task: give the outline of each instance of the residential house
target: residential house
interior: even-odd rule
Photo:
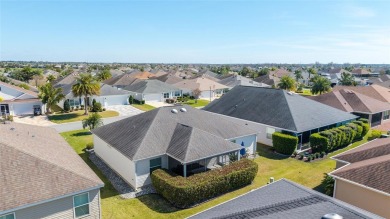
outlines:
[[[218,83],[222,84],[230,88],[231,89],[236,86],[241,86],[239,85],[246,86],[265,87],[270,87],[269,85],[262,83],[257,82],[249,78],[241,76],[242,75],[232,75],[230,76],[225,78],[218,81]]]
[[[236,118],[236,120],[243,120],[255,128],[259,132],[258,137],[258,142],[268,145],[272,145],[272,134],[275,132],[281,132],[290,134],[298,137],[299,141],[299,145],[298,149],[300,149],[301,145],[309,142],[309,138],[311,134],[342,125],[356,119],[356,116],[324,104],[309,99],[297,94],[278,89],[259,87],[241,86],[237,86],[231,90],[219,99],[215,100],[202,109],[204,110],[223,115],[230,118]]]
[[[24,89],[20,87],[6,83],[0,81],[0,97],[4,100],[0,104],[0,116],[5,114],[10,115],[23,115],[34,114],[34,111],[38,111],[41,113],[45,113],[45,108],[41,101],[38,97],[38,93],[33,91]]]
[[[374,73],[369,71],[369,70],[362,68],[356,68],[358,69],[354,69],[352,70],[352,74],[353,74],[357,76],[364,77],[372,76],[376,75],[374,76],[379,76],[379,73]]]
[[[0,131],[1,135],[0,142],[0,219],[21,219],[62,218],[66,219],[83,218],[89,219],[101,218],[100,195],[100,189],[105,185],[59,134],[52,128],[15,123],[9,124],[0,124]]]
[[[239,156],[249,154],[253,155],[256,151],[256,131],[249,128],[243,123],[232,122],[232,119],[190,107],[176,106],[174,107],[162,107],[103,126],[92,130],[94,142],[95,153],[99,157],[133,187],[138,188],[151,183],[150,174],[154,169],[163,168],[171,170],[185,177],[198,172],[216,168],[229,163],[231,156]]]
[[[335,179],[334,190],[333,197],[379,215],[385,218],[390,218],[390,185],[389,181],[390,177],[390,138],[383,138],[371,141],[358,147],[332,157],[332,159],[337,160],[336,170],[328,174]]]
[[[281,179],[274,182],[227,201],[189,217],[189,219],[233,218],[262,218],[266,219],[287,218],[291,219],[314,218],[320,218],[325,219],[332,218],[337,219],[342,218],[346,219],[367,218],[381,218],[381,217],[356,207],[295,183],[286,179]]]
[[[280,78],[277,77],[270,74],[266,74],[268,75],[263,75],[258,77],[254,79],[254,81],[260,83],[265,84],[271,87],[277,87],[278,83],[280,82]]]
[[[373,98],[381,101],[390,103],[390,88],[388,88],[375,84],[368,86],[336,86],[332,89],[336,91],[342,89],[346,89],[351,90],[355,92],[360,93]]]
[[[316,96],[309,96],[308,98],[344,111],[349,112],[362,118],[368,119],[372,127],[377,126],[381,124],[385,121],[389,121],[390,103],[381,101],[357,92],[351,90],[345,89],[341,89],[336,91],[335,91]]]
[[[167,98],[168,99],[176,98],[182,96],[182,91],[181,89],[166,83],[162,82],[158,80],[144,80],[137,83],[132,84],[123,88],[125,90],[130,91],[130,95],[131,95],[136,99],[141,101],[141,100],[149,102],[165,102]]]
[[[288,70],[281,68],[282,69],[277,69],[273,71],[270,71],[269,74],[278,78],[280,78],[284,76],[289,76],[291,72],[288,71]]]
[[[169,73],[162,75],[155,78],[156,80],[160,80],[160,81],[170,84],[174,84],[182,81],[185,80],[181,78],[176,76],[176,75]]]
[[[204,99],[213,99],[221,96],[225,93],[226,93],[229,88],[229,87],[212,80],[205,77],[200,77],[198,78],[197,78],[186,80],[173,84],[175,86],[182,89],[183,90],[183,94],[187,94],[192,95],[194,90],[199,89],[201,92],[199,98]]]

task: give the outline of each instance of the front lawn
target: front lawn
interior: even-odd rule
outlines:
[[[196,100],[190,100],[184,103],[184,104],[189,105],[195,108],[198,107],[204,107],[210,103],[210,101],[203,99],[198,99],[196,104],[195,101]]]
[[[50,121],[58,124],[65,123],[80,121],[87,117],[88,116],[84,115],[84,110],[79,110],[77,111],[76,111],[68,113],[64,113],[56,114],[48,116],[48,117]],[[119,113],[115,111],[108,111],[99,112],[99,115],[103,116],[101,117],[103,118],[119,116]],[[90,114],[92,113],[91,111]]]
[[[146,104],[141,104],[143,105],[139,104],[132,104],[130,105],[140,110],[145,111],[149,111],[155,109],[156,107]]]
[[[356,142],[350,146],[332,153],[327,156],[327,158],[308,163],[291,158],[287,158],[274,153],[270,149],[270,147],[259,144],[258,149],[259,157],[254,160],[258,164],[259,169],[256,177],[252,184],[241,189],[229,193],[202,204],[193,208],[182,210],[174,207],[158,195],[148,195],[133,199],[122,199],[109,182],[93,164],[87,157],[83,150],[88,142],[92,142],[92,136],[88,131],[82,130],[66,132],[61,134],[75,150],[105,183],[105,187],[101,191],[101,200],[103,218],[156,218],[184,218],[209,208],[238,196],[256,188],[266,185],[270,177],[274,177],[277,180],[282,178],[286,178],[310,188],[320,191],[322,191],[321,182],[325,173],[335,170],[336,162],[328,157],[330,157],[347,150],[358,146],[366,142],[368,134],[362,141]]]

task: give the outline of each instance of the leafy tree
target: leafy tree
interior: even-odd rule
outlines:
[[[63,108],[65,112],[69,112],[70,110],[70,105],[69,100],[65,100],[63,106]]]
[[[49,81],[50,83],[54,81],[56,78],[54,75],[48,75],[46,79],[48,83]]]
[[[51,113],[51,110],[52,106],[56,105],[60,101],[65,98],[64,94],[62,94],[62,88],[56,88],[50,83],[46,83],[46,84],[40,87],[39,88],[39,93],[38,97],[41,99],[42,103],[46,104],[46,111],[47,113]]]
[[[309,77],[309,81],[311,79],[311,75],[316,75],[317,73],[317,72],[314,68],[310,68],[308,69]]]
[[[27,66],[23,68],[24,69],[13,71],[9,76],[14,79],[26,82],[32,79],[34,75],[42,75],[42,71],[38,69],[34,69],[30,67],[32,66]]]
[[[270,69],[268,68],[263,68],[259,70],[258,73],[259,76],[267,75],[269,73]]]
[[[43,83],[42,82],[42,81],[44,78],[45,77],[41,74],[37,74],[39,75],[33,75],[33,77],[32,77],[34,81],[35,85],[35,87],[38,87],[40,83],[39,82]]]
[[[8,79],[3,73],[0,73],[0,81],[4,82],[5,83],[10,83],[9,77]]]
[[[86,118],[82,120],[82,125],[83,129],[87,128],[87,127],[91,130],[95,128],[99,127],[103,125],[102,118],[98,113],[93,113]]]
[[[198,100],[200,95],[201,95],[201,90],[197,88],[193,90],[192,93],[195,98],[195,102],[196,104]]]
[[[25,84],[26,83],[22,83],[18,85],[20,87],[24,89],[29,90],[30,89],[29,85]]]
[[[323,181],[322,179],[321,186],[323,187],[325,194],[329,196],[333,196],[334,186],[334,179],[330,176],[325,173],[324,176]]]
[[[387,69],[385,72],[385,74],[390,74],[390,69]]]
[[[300,70],[295,70],[294,73],[296,81],[299,81],[299,79],[303,79],[302,71]]]
[[[347,86],[351,86],[354,85],[354,81],[355,83],[353,75],[349,74],[345,72],[344,71],[341,75],[341,77],[340,81],[341,85]]]
[[[112,74],[111,74],[109,69],[104,69],[104,70],[99,72],[96,76],[97,80],[100,81],[104,81],[112,77]]]
[[[247,67],[245,67],[238,73],[243,76],[247,76],[252,74],[252,70]]]
[[[99,95],[100,93],[100,83],[96,81],[92,75],[88,74],[80,74],[80,77],[76,78],[76,82],[72,87],[72,92],[74,96],[80,97],[84,96],[85,110],[85,115],[88,115],[88,97],[94,95]]]
[[[277,86],[282,89],[292,91],[290,90],[295,90],[295,85],[296,81],[294,79],[287,75],[281,77],[280,81]]]
[[[227,65],[222,65],[224,66],[220,66],[216,67],[214,66],[210,68],[210,72],[211,71],[215,73],[225,75],[229,73],[230,71],[230,67]]]
[[[331,83],[327,78],[317,75],[311,80],[313,83],[311,90],[312,94],[318,94],[319,92],[320,96],[322,93],[328,92],[331,88]]]

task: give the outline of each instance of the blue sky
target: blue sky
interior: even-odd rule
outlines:
[[[332,62],[343,63],[390,63],[390,2],[385,0],[381,1],[324,1],[320,0],[304,1],[281,0],[267,1],[86,1],[21,1],[0,0],[0,60],[64,61],[119,62],[212,63],[313,63],[317,61],[324,63]]]

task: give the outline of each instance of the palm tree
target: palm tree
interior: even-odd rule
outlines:
[[[296,81],[299,81],[299,79],[303,79],[302,71],[300,70],[295,70],[294,74],[295,76]]]
[[[51,75],[48,75],[46,79],[48,83],[49,81],[50,83],[54,81],[56,78],[54,75],[50,74]]]
[[[100,93],[100,83],[95,80],[90,74],[80,74],[80,77],[76,78],[76,82],[72,87],[72,92],[74,96],[80,97],[84,96],[85,111],[84,115],[88,115],[88,97],[94,95],[99,95]]]
[[[341,85],[350,86],[354,85],[354,77],[352,75],[345,72],[344,71],[341,75],[341,77],[340,81]]]
[[[102,71],[97,74],[96,77],[98,81],[103,81],[108,79],[112,77],[112,75],[109,70],[106,69]]]
[[[296,81],[294,79],[287,75],[283,76],[282,76],[279,83],[278,82],[278,87],[282,89],[289,90],[289,91],[291,90],[295,90],[295,85]]]
[[[84,129],[88,127],[89,127],[90,131],[91,130],[95,128],[99,127],[103,125],[102,118],[99,114],[95,112],[96,113],[94,113],[90,115],[86,118],[82,120],[82,124],[83,128]]]
[[[320,95],[325,92],[328,92],[331,88],[331,83],[327,78],[316,75],[312,80],[313,84],[311,89],[311,93],[313,94],[317,94],[319,93]]]
[[[308,70],[309,76],[309,82],[311,78],[311,75],[313,75],[317,74],[317,71],[313,68],[309,68]]]
[[[46,83],[46,84],[40,87],[39,88],[39,93],[38,97],[41,99],[42,103],[46,104],[46,111],[47,113],[51,113],[51,107],[59,103],[59,101],[60,101],[65,98],[65,96],[62,92],[62,88],[56,88],[50,83]]]

